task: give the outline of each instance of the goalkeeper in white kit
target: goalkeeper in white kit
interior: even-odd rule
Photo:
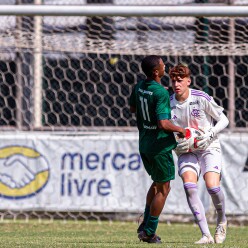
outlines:
[[[178,156],[178,174],[182,178],[188,204],[202,233],[202,238],[195,244],[223,243],[226,237],[227,221],[225,213],[225,198],[220,185],[222,158],[220,145],[217,134],[225,128],[230,123],[223,112],[223,108],[216,103],[212,97],[202,91],[196,90],[189,88],[191,83],[190,74],[190,70],[185,64],[179,64],[170,69],[169,74],[171,80],[174,93],[170,98],[171,106],[171,115],[173,124],[184,128],[189,127],[201,130],[201,136],[197,137],[194,147],[190,147],[188,139],[179,139],[177,147],[175,150]],[[205,210],[197,192],[197,183],[201,173],[205,181],[206,187],[211,197],[217,213],[217,227],[213,238],[210,233],[205,214]]]

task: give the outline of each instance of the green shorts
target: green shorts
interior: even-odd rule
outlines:
[[[147,172],[151,177],[154,182],[166,182],[175,179],[175,167],[173,158],[172,151],[170,151],[163,154],[162,154],[140,153],[144,166]]]

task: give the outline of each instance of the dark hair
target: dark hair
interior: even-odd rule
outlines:
[[[170,67],[169,74],[170,78],[173,80],[178,79],[179,77],[183,79],[183,78],[188,77],[190,77],[191,73],[191,72],[187,65],[183,63],[179,63],[179,64],[171,68]]]
[[[152,55],[148,56],[143,59],[141,64],[142,70],[147,77],[151,77],[153,76],[153,72],[154,68],[158,66],[160,62],[160,57],[155,55]]]

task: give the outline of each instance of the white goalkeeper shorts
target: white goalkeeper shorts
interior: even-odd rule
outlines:
[[[204,176],[205,173],[210,172],[215,172],[219,174],[221,173],[222,163],[222,157],[221,150],[217,148],[213,148],[203,151],[197,151],[181,154],[178,159],[178,173],[180,177],[184,172],[188,171],[192,171],[197,174],[198,179],[201,173]]]

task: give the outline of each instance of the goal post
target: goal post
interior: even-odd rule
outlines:
[[[204,8],[201,6],[133,6],[117,6],[111,5],[107,6],[101,5],[80,5],[68,5],[64,6],[50,5],[41,5],[19,5],[18,6],[4,5],[1,6],[0,15],[28,15],[35,16],[33,15],[46,16],[118,16],[129,17],[133,16],[140,17],[148,16],[146,17],[183,16],[201,16],[238,17],[247,17],[248,10],[248,6],[232,6],[234,5],[226,6],[204,6]]]
[[[34,40],[35,38],[34,45],[34,96],[34,129],[41,128],[42,124],[42,69],[43,71],[42,64],[42,17],[40,16],[35,16],[34,23]],[[35,0],[35,6],[38,6],[42,4],[42,0]]]

